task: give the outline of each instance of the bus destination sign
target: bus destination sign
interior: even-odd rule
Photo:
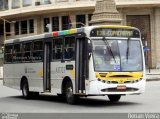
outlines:
[[[134,29],[115,29],[101,28],[96,28],[98,29],[93,29],[91,32],[90,36],[93,37],[133,37],[137,38],[140,37],[139,31]]]

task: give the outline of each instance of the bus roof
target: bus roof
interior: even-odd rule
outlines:
[[[137,28],[129,26],[117,25],[100,25],[96,26],[90,26],[78,28],[71,29],[59,31],[48,33],[47,33],[36,35],[24,37],[13,39],[9,39],[5,41],[5,44],[18,42],[25,41],[40,39],[46,38],[49,37],[57,37],[66,35],[70,35],[78,33],[81,33],[85,31],[85,30],[90,31],[95,28],[107,28],[122,29],[135,29],[139,30]]]
[[[55,37],[61,36],[64,35],[70,35],[71,34],[84,32],[85,29],[87,29],[91,30],[95,28],[107,28],[122,29],[137,29],[134,27],[129,26],[115,25],[100,25],[98,26],[91,26],[79,28],[72,29],[60,31],[52,32],[52,36]]]
[[[41,39],[49,37],[52,37],[51,33],[45,33],[43,34],[34,35],[30,36],[24,37],[12,39],[5,40],[5,44],[14,43],[24,41],[28,41],[32,40]]]

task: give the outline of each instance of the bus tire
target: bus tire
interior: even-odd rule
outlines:
[[[120,100],[121,96],[122,95],[108,95],[109,100],[112,102],[116,102]]]
[[[29,99],[31,95],[30,91],[29,93],[29,87],[27,79],[26,81],[25,79],[22,83],[22,94],[25,99]]]
[[[65,93],[66,100],[68,104],[75,104],[76,101],[76,97],[73,93],[73,87],[71,82],[69,80],[66,84]]]

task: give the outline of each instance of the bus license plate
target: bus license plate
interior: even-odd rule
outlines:
[[[126,90],[126,86],[124,85],[119,85],[121,86],[117,86],[117,90]]]

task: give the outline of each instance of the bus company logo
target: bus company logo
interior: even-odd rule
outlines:
[[[19,114],[18,116],[18,114],[8,113],[2,113],[2,117],[0,118],[5,119],[18,119]]]

